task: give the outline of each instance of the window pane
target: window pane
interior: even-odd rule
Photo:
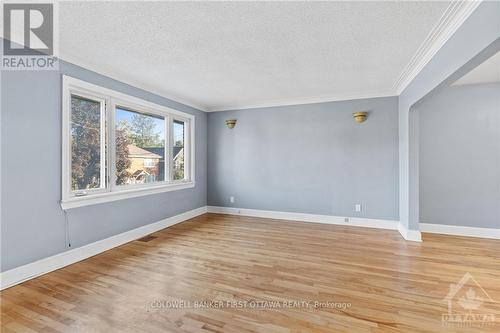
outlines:
[[[185,122],[175,120],[173,123],[174,145],[173,146],[173,180],[180,180],[185,179],[184,165],[185,153],[184,145],[185,141]]]
[[[163,117],[144,114],[120,108],[116,108],[115,118],[116,128],[116,181],[117,185],[152,183],[165,180],[165,120]]]
[[[71,149],[72,159],[71,163],[72,181],[72,190],[84,190],[105,187],[105,179],[100,179],[104,173],[100,170],[105,167],[104,159],[105,155],[101,156],[101,147],[104,143],[101,140],[101,134],[103,130],[101,127],[101,102],[91,100],[75,96],[71,96]]]

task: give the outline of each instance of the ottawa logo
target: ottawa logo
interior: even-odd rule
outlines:
[[[449,292],[443,300],[448,303],[448,313],[442,315],[442,324],[446,327],[483,327],[495,325],[495,315],[485,310],[487,303],[495,303],[488,294],[473,277],[470,273],[466,273],[457,284],[450,284]]]

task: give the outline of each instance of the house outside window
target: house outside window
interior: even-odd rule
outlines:
[[[143,166],[146,168],[153,168],[157,167],[157,163],[159,163],[159,158],[162,157],[157,155],[157,157],[149,158],[144,158],[143,161]]]
[[[125,198],[194,187],[194,116],[72,78],[64,76],[63,81],[63,183],[61,204],[65,209]]]
[[[127,169],[129,175],[124,184],[138,184],[151,183],[157,180],[162,180],[164,173],[160,174],[160,159],[163,157],[154,153],[131,144],[128,147],[128,158],[130,161],[130,165]]]

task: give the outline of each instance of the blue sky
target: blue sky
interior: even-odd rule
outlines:
[[[120,121],[124,120],[131,124],[133,115],[137,113],[130,111],[118,108],[117,107],[115,112],[116,116],[115,122],[118,124]],[[164,123],[165,123],[164,119],[151,116],[154,120],[155,124],[155,131],[160,134],[161,139],[165,136]],[[183,139],[183,126],[174,122],[174,142]]]

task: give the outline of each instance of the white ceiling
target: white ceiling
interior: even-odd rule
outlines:
[[[60,53],[62,58],[142,88],[208,111],[271,105],[290,104],[378,96],[396,95],[395,83],[407,64],[445,12],[451,2],[349,2],[97,2],[60,2]]]
[[[500,52],[495,55],[491,57],[468,73],[461,78],[454,82],[453,85],[479,84],[484,83],[489,83],[500,82]]]

